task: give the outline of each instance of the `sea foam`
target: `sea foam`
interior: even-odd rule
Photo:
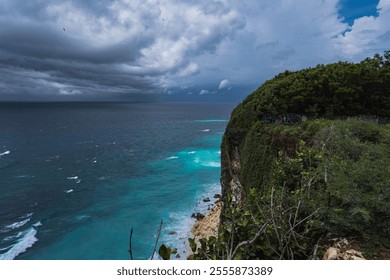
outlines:
[[[24,215],[18,218],[21,219],[23,220],[21,220],[5,226],[4,229],[0,230],[0,232],[8,232],[10,231],[21,227],[28,223],[31,219],[30,218],[33,214],[34,213],[29,213],[25,215]]]
[[[221,166],[220,162],[208,161],[210,162],[206,162],[202,163],[203,166],[208,167],[219,167]]]
[[[34,243],[38,241],[36,237],[37,230],[32,227],[27,230],[23,232],[22,236],[17,241],[17,243],[9,247],[10,249],[6,252],[4,254],[0,254],[0,260],[11,260],[13,259],[20,254],[24,252],[29,248],[33,246]]]
[[[172,156],[164,158],[167,160],[178,159],[178,157],[176,156]]]
[[[167,225],[164,233],[163,242],[167,245],[178,249],[178,254],[180,255],[180,259],[185,259],[190,254],[191,250],[189,246],[188,239],[193,237],[191,230],[196,220],[190,216],[193,213],[198,213],[206,214],[209,210],[210,206],[213,202],[205,203],[202,199],[208,198],[213,199],[214,195],[221,193],[221,187],[219,183],[203,184],[202,187],[203,191],[197,196],[193,206],[188,208],[181,211],[173,212],[169,214],[170,221]]]
[[[0,153],[0,156],[2,156],[10,154],[10,151],[6,151],[2,153]]]
[[[26,224],[30,221],[30,218],[27,218],[27,219],[17,222],[14,223],[9,225],[5,226],[5,228],[10,229],[10,230],[19,228]]]

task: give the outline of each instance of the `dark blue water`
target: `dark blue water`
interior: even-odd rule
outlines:
[[[220,103],[211,104],[197,103],[192,104],[164,103],[131,104],[127,103],[7,103],[0,105],[0,259],[128,259],[129,231],[133,228],[133,254],[135,259],[148,259],[151,255],[160,222],[163,219],[163,230],[159,241],[178,249],[183,259],[188,251],[187,239],[190,235],[190,229],[194,220],[190,217],[193,212],[205,212],[208,206],[202,199],[208,196],[213,200],[214,194],[220,192],[219,178],[220,174],[220,141],[233,105]]]

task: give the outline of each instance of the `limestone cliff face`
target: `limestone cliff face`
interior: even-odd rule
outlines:
[[[239,130],[231,131],[227,130],[224,136],[221,146],[221,182],[223,197],[226,197],[229,193],[232,197],[232,202],[237,203],[241,203],[244,195],[242,184],[240,180],[241,168],[240,152],[239,149],[240,145],[244,139],[245,131]]]

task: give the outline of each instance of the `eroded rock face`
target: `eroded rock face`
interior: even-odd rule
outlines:
[[[227,131],[226,134],[226,140],[222,146],[222,171],[221,178],[222,192],[225,197],[228,192],[232,195],[232,202],[238,204],[242,203],[243,197],[243,188],[240,179],[241,167],[241,163],[239,149],[238,147],[240,142],[242,142],[244,138],[244,131],[237,131],[233,132]]]
[[[333,246],[329,247],[326,251],[323,257],[324,260],[365,260],[361,252],[358,251],[351,248],[351,246],[347,239],[342,239],[342,240],[335,242]]]

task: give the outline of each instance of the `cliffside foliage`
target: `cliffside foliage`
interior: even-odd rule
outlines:
[[[265,83],[234,110],[222,143],[222,180],[224,199],[224,209],[218,238],[203,240],[197,254],[193,255],[193,259],[320,259],[329,236],[351,238],[360,244],[366,257],[371,259],[379,248],[390,249],[390,130],[390,124],[381,124],[354,117],[358,115],[372,115],[390,117],[390,53],[386,51],[384,57],[377,55],[358,64],[344,62],[293,72],[286,72]],[[275,114],[298,113],[308,115],[309,119],[299,124],[290,126],[269,124],[260,121],[265,113]],[[236,180],[241,184],[242,201],[235,201],[231,185]]]
[[[293,72],[287,71],[266,82],[248,97],[233,111],[229,125],[230,128],[243,128],[248,129],[265,114],[298,113],[313,117],[320,117],[333,118],[338,116],[375,115],[386,117],[390,116],[390,51],[386,51],[383,57],[378,54],[372,58],[368,58],[359,63],[340,62],[327,65],[319,65],[315,67]]]

